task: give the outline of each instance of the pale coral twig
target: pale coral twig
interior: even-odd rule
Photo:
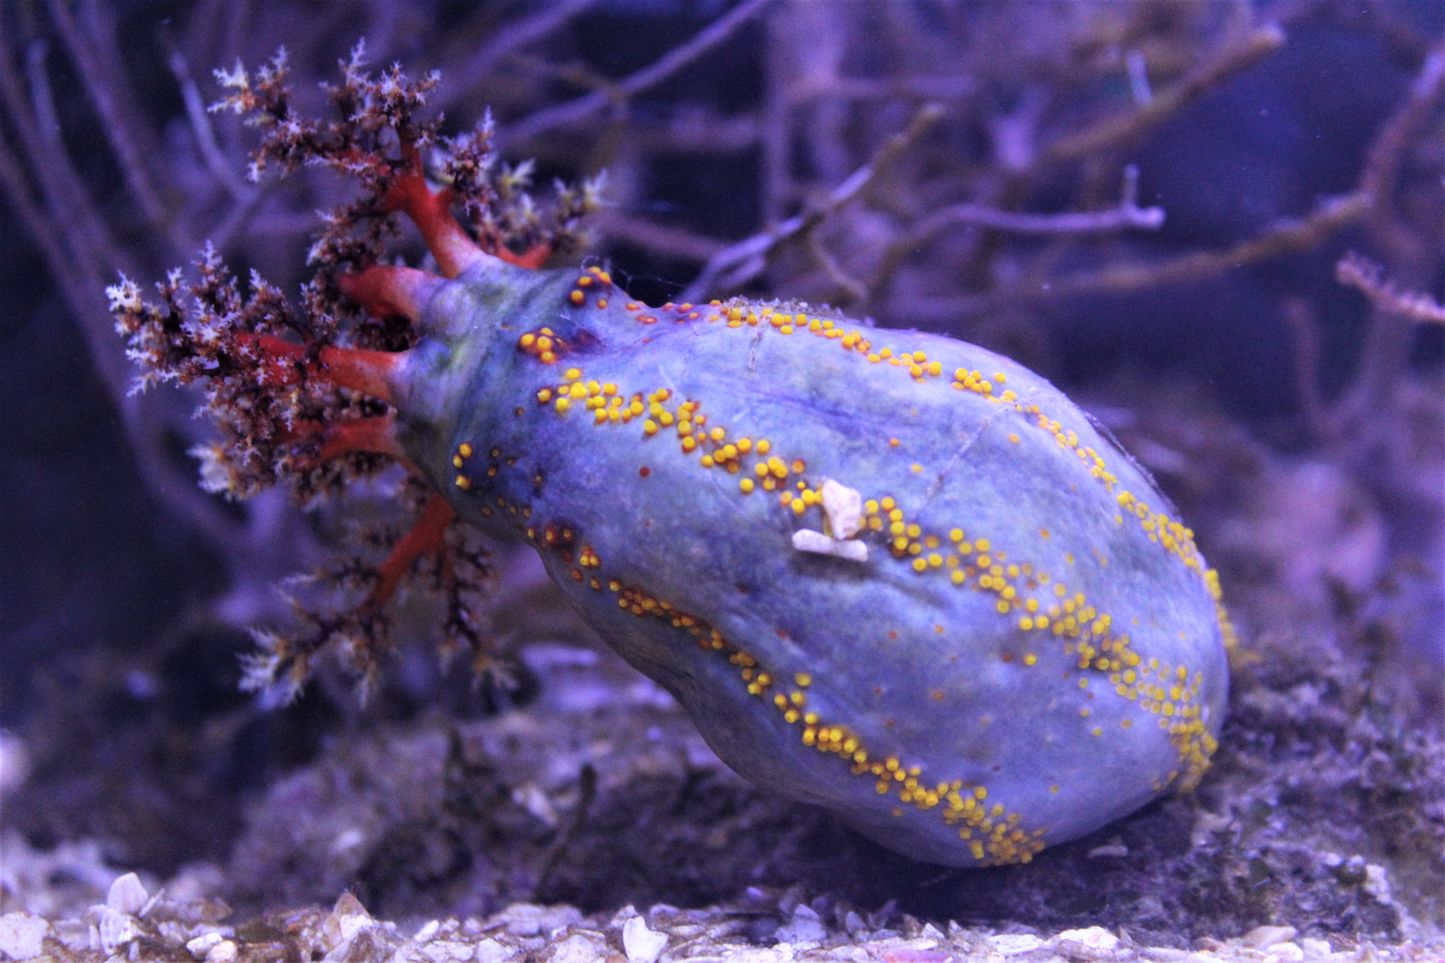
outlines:
[[[1405,289],[1387,277],[1382,266],[1354,252],[1350,252],[1336,264],[1335,276],[1340,283],[1361,291],[1378,309],[1421,323],[1445,325],[1445,305],[1423,292]]]
[[[1166,211],[1159,207],[1139,207],[1137,201],[1138,169],[1131,165],[1125,169],[1123,190],[1118,205],[1104,210],[1067,212],[1047,214],[1010,211],[969,203],[948,206],[922,219],[908,237],[908,244],[916,246],[938,232],[952,226],[977,226],[1019,234],[1052,235],[1070,234],[1075,235],[1111,233],[1123,230],[1156,230],[1163,226]]]

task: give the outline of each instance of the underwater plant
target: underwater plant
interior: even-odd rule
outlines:
[[[533,544],[561,592],[622,656],[674,693],[724,762],[759,785],[831,809],[878,842],[922,860],[963,866],[1026,862],[1047,845],[1081,836],[1168,791],[1192,789],[1208,766],[1223,719],[1232,633],[1215,575],[1155,484],[1088,417],[1040,376],[988,350],[938,335],[871,328],[819,305],[739,298],[649,306],[625,293],[601,263],[543,270],[577,250],[579,221],[597,205],[597,184],[561,189],[543,206],[526,193],[530,169],[497,164],[489,126],[452,140],[419,115],[437,78],[410,79],[396,67],[370,76],[357,49],[331,93],[340,120],[312,121],[294,108],[281,56],[253,75],[240,68],[219,74],[230,94],[218,107],[246,115],[263,130],[250,173],[321,163],[359,180],[359,196],[331,215],[309,255],[316,269],[297,306],[255,274],[245,290],[208,249],[193,281],[174,270],[151,300],[127,277],[107,292],[144,384],[201,382],[222,439],[200,451],[205,486],[240,498],[283,482],[307,503],[399,462],[416,519],[408,533],[372,533],[383,560],[346,559],[324,581],[361,601],[323,613],[298,603],[300,629],[262,632],[244,684],[298,692],[323,652],[339,653],[369,682],[390,647],[388,604],[413,579],[441,593],[444,645],[469,647],[479,669],[492,664],[482,620],[489,557],[477,536]],[[385,263],[385,246],[400,213],[417,227],[435,262],[435,271]]]

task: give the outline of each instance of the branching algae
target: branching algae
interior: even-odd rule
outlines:
[[[344,119],[326,124],[301,118],[290,103],[280,59],[251,77],[241,70],[220,75],[234,93],[221,105],[252,116],[265,131],[254,165],[326,163],[361,179],[362,197],[333,215],[311,255],[318,270],[298,310],[258,278],[246,297],[209,251],[189,287],[175,271],[152,304],[125,278],[108,293],[147,380],[202,381],[225,439],[206,454],[208,483],[240,495],[288,478],[304,499],[390,460],[409,466],[420,518],[381,564],[340,578],[369,594],[352,612],[311,621],[299,638],[266,633],[249,680],[300,684],[315,654],[337,642],[368,672],[382,646],[383,607],[401,582],[421,571],[447,594],[447,637],[478,645],[471,581],[486,565],[467,528],[504,540],[531,542],[567,599],[623,657],[674,693],[719,755],[740,774],[783,795],[828,807],[880,843],[923,860],[962,866],[1026,862],[1047,845],[1081,836],[1169,791],[1193,788],[1208,765],[1225,710],[1229,629],[1215,575],[1149,478],[1053,386],[1005,357],[943,336],[865,328],[829,310],[785,301],[732,300],[647,306],[620,289],[605,268],[535,270],[571,244],[574,221],[592,205],[591,190],[564,191],[545,213],[521,192],[525,171],[496,168],[483,130],[449,142],[413,115],[435,80],[410,81],[395,68],[372,79],[354,58],[332,95]],[[439,273],[379,263],[394,213],[406,214],[424,237]]]

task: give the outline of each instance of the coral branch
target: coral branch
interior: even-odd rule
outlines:
[[[85,336],[92,362],[105,382],[138,446],[142,427],[134,406],[126,401],[127,375],[124,362],[116,357],[109,332],[95,310],[94,292],[104,281],[99,264],[115,265],[123,263],[109,228],[98,215],[89,190],[65,147],[44,67],[46,44],[27,35],[12,36],[8,17],[0,16],[0,115],[8,129],[0,130],[0,185],[45,255],[53,278]],[[11,55],[27,51],[28,76],[33,88],[28,97]]]
[[[564,26],[588,8],[598,4],[598,0],[559,0],[555,3],[538,5],[537,9],[518,21],[503,24],[493,30],[484,46],[478,49],[473,31],[459,29],[448,39],[456,48],[459,61],[447,69],[448,85],[442,93],[441,107],[449,114],[493,79],[491,75],[500,62]],[[493,22],[495,13],[480,7],[477,21]]]
[[[1403,289],[1384,275],[1384,269],[1378,264],[1352,252],[1336,264],[1336,278],[1342,284],[1359,290],[1380,310],[1396,314],[1416,322],[1445,325],[1445,306],[1425,293]]]
[[[1406,99],[1393,115],[1381,126],[1371,145],[1361,180],[1361,188],[1370,194],[1381,208],[1387,210],[1405,153],[1414,136],[1425,122],[1434,106],[1445,96],[1445,44],[1440,44],[1426,59]]]
[[[703,263],[716,256],[727,245],[723,241],[683,227],[659,223],[621,210],[611,209],[602,214],[601,232],[611,238],[648,248],[667,251],[670,256]]]
[[[706,52],[720,44],[760,12],[771,0],[746,0],[702,30],[690,40],[674,48],[656,61],[604,89],[594,91],[569,102],[537,112],[510,125],[510,134],[516,141],[523,141],[555,128],[573,124],[612,105],[623,103],[626,99],[663,81],[696,60]]]
[[[1048,164],[1081,159],[1128,141],[1152,128],[1229,77],[1251,66],[1282,47],[1286,38],[1282,29],[1276,24],[1265,24],[1223,50],[1178,82],[1126,113],[1109,117],[1083,130],[1054,142],[1043,154],[1040,162]]]
[[[160,154],[154,135],[140,120],[141,115],[128,102],[129,86],[106,73],[106,58],[100,57],[100,38],[83,31],[71,14],[68,4],[51,0],[47,5],[70,59],[99,117],[99,128],[109,140],[118,166],[130,192],[142,207],[147,219],[153,227],[159,227],[169,219],[156,184],[151,165]]]
[[[767,256],[781,244],[811,230],[832,213],[858,197],[887,165],[911,146],[944,115],[944,109],[940,105],[928,103],[915,114],[907,128],[886,141],[870,160],[837,186],[822,201],[808,205],[803,211],[777,225],[772,229],[725,248],[712,258],[682,295],[682,300],[701,301],[716,289],[734,288],[746,283],[762,271]]]
[[[1390,259],[1391,277],[1380,264],[1352,252],[1336,264],[1336,280],[1362,292],[1377,310],[1366,329],[1353,382],[1327,407],[1303,394],[1306,413],[1344,458],[1375,471],[1392,486],[1404,473],[1392,469],[1400,463],[1400,449],[1391,436],[1396,419],[1381,417],[1382,412],[1400,410],[1409,367],[1415,324],[1445,324],[1445,307],[1425,293],[1405,287],[1398,278],[1401,273],[1422,283],[1435,273],[1440,248],[1438,211],[1412,224],[1398,184],[1415,146],[1429,141],[1423,132],[1445,91],[1445,45],[1438,44],[1425,59],[1407,96],[1375,133],[1360,175],[1358,192],[1368,202],[1368,237]],[[1318,371],[1318,353],[1309,349],[1318,336],[1297,321],[1291,321],[1302,382],[1313,383]]]
[[[949,206],[923,219],[904,242],[904,247],[920,244],[939,231],[955,225],[977,226],[1021,234],[1046,235],[1079,235],[1117,232],[1123,230],[1158,230],[1164,224],[1165,212],[1161,207],[1138,207],[1137,189],[1138,169],[1132,165],[1125,168],[1124,185],[1119,204],[1108,210],[1038,214],[1001,210],[966,203]]]
[[[1050,301],[1082,293],[1123,293],[1161,285],[1203,280],[1233,269],[1311,248],[1343,228],[1362,219],[1369,211],[1370,199],[1361,191],[1323,201],[1304,219],[1283,221],[1264,233],[1224,249],[1194,252],[1151,264],[1118,264],[1100,270],[1075,273],[1052,281],[1045,285],[1029,284],[1008,287],[986,295],[955,300],[948,310],[971,312],[1009,305]]]
[[[1333,438],[1336,432],[1336,420],[1316,381],[1316,374],[1320,367],[1321,350],[1315,314],[1308,302],[1299,297],[1288,297],[1282,303],[1282,312],[1293,355],[1296,392],[1305,421],[1317,438]]]

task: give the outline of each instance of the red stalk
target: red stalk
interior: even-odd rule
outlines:
[[[406,146],[404,153],[410,169],[399,175],[391,185],[384,202],[389,209],[402,211],[415,223],[444,275],[450,279],[488,256],[470,238],[450,213],[451,191],[434,192],[426,185],[419,153],[414,146]]]
[[[400,315],[414,322],[419,321],[423,305],[441,284],[441,279],[428,272],[409,267],[373,265],[358,272],[343,275],[337,280],[342,293],[359,304],[374,317]]]
[[[391,352],[326,346],[321,349],[316,361],[306,361],[307,348],[273,335],[242,334],[238,336],[238,343],[254,345],[263,355],[265,363],[261,373],[262,380],[278,384],[294,383],[300,376],[300,365],[306,364],[308,373],[336,385],[363,393],[389,403],[393,401],[392,383],[396,370],[405,360],[407,352]]]
[[[395,435],[395,418],[391,415],[380,416],[338,421],[323,428],[323,442],[318,455],[322,461],[338,458],[350,453],[361,452],[385,455],[402,460],[408,460]]]
[[[399,539],[379,568],[379,579],[362,607],[366,611],[377,611],[388,602],[418,559],[430,554],[436,554],[443,549],[446,529],[455,518],[455,512],[443,497],[437,494],[431,494],[412,528]]]

